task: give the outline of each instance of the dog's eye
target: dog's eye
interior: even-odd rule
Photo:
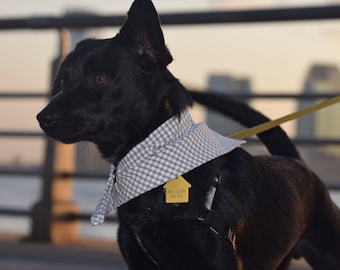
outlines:
[[[94,78],[94,82],[97,86],[101,86],[107,83],[107,76],[103,73],[99,73],[97,74],[96,74]]]

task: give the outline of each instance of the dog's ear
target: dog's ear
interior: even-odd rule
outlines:
[[[128,17],[121,29],[119,35],[127,44],[134,54],[138,56],[142,63],[147,68],[163,68],[172,62],[172,57],[165,44],[163,34],[162,32],[158,15],[151,1],[152,0],[135,0],[128,13]]]

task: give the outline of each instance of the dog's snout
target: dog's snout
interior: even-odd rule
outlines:
[[[52,115],[48,115],[40,113],[37,115],[37,119],[42,128],[46,128],[51,126],[53,125],[55,121],[55,117]]]

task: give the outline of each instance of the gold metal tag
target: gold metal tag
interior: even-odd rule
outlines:
[[[188,203],[189,201],[189,189],[192,185],[181,176],[178,177],[173,179],[167,182],[164,186],[166,198],[165,199],[166,203]]]

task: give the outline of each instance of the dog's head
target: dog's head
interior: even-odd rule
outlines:
[[[172,75],[167,69],[167,65],[173,60],[165,44],[157,13],[150,0],[136,0],[131,7],[126,21],[119,32],[114,38],[101,40],[89,39],[81,41],[71,53],[64,60],[55,79],[52,92],[52,101],[36,116],[41,127],[47,135],[65,143],[73,143],[85,140],[95,142],[105,158],[116,160],[122,157],[129,149],[142,140],[154,129],[168,118],[179,113],[191,104],[191,100],[184,88]]]

